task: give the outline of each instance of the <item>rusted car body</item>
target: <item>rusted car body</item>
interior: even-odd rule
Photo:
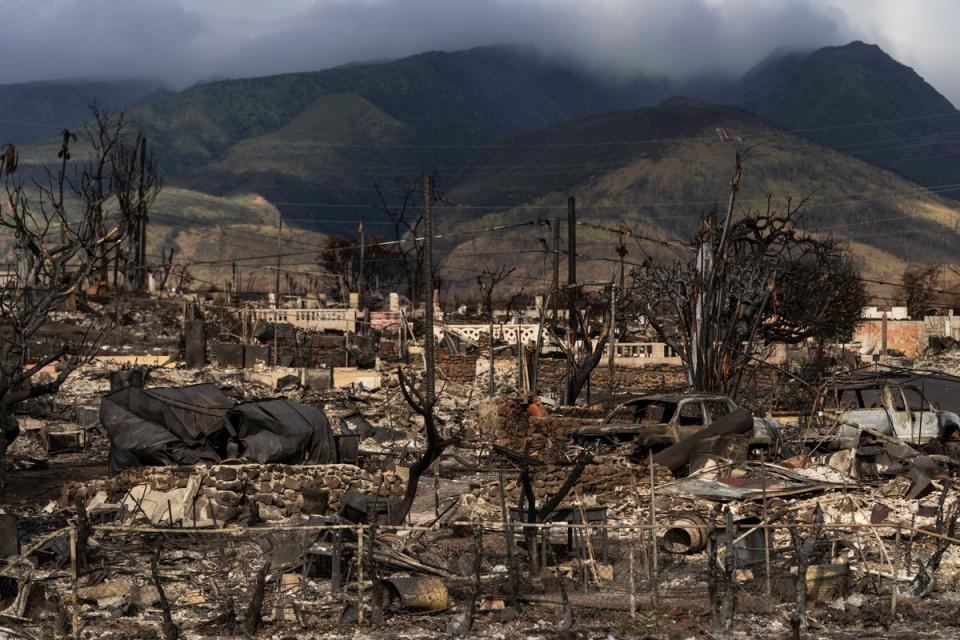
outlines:
[[[657,452],[701,431],[711,424],[735,411],[739,406],[727,396],[708,394],[653,394],[632,399],[622,404],[609,413],[600,424],[581,427],[571,430],[570,435],[578,442],[616,444],[633,441],[638,447]],[[779,427],[774,421],[761,418],[753,418],[754,426],[749,436],[751,449],[774,450],[779,444]]]

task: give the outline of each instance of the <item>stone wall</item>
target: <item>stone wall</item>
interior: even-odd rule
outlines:
[[[542,460],[569,459],[565,454],[570,445],[569,431],[576,427],[597,423],[602,417],[602,413],[590,413],[584,409],[573,412],[580,415],[553,414],[546,416],[532,416],[525,403],[519,398],[501,396],[491,400],[485,401],[478,406],[478,426],[484,438],[492,440],[494,444],[507,448],[519,453],[526,451],[532,456]]]
[[[471,384],[474,380],[476,376],[476,368],[477,356],[466,354],[450,354],[444,349],[438,349],[436,355],[436,360],[437,366],[442,375],[454,382],[461,384]]]
[[[614,393],[638,393],[639,394],[683,389],[686,385],[686,376],[684,366],[668,363],[652,363],[642,367],[614,367]],[[475,354],[450,354],[444,349],[437,349],[437,365],[444,376],[457,383],[468,384],[475,382],[478,367],[486,372],[488,366],[483,356]],[[561,394],[566,368],[565,359],[545,358],[540,361],[539,374],[540,388],[555,395]],[[591,374],[591,385],[594,392],[601,393],[606,390],[608,371],[604,361]],[[495,364],[496,370],[516,374],[516,356],[497,356]]]
[[[243,516],[256,515],[267,521],[280,520],[300,513],[329,514],[340,508],[342,496],[351,490],[365,494],[378,494],[384,497],[403,495],[405,480],[395,472],[372,473],[353,465],[279,465],[241,464],[229,465],[174,467],[146,467],[124,471],[116,476],[85,483],[69,483],[64,487],[60,504],[71,505],[77,496],[89,501],[103,491],[107,502],[123,502],[128,493],[136,487],[146,486],[147,491],[140,489],[138,495],[170,493],[171,499],[180,500],[179,513],[199,525],[203,523],[222,525]]]
[[[686,385],[686,374],[682,365],[659,363],[640,368],[628,367],[614,367],[614,393],[635,393],[640,394],[683,389]],[[546,359],[540,361],[540,372],[541,388],[549,390],[557,394],[561,393],[566,372],[566,361],[562,359]],[[594,392],[601,393],[606,390],[608,375],[607,362],[602,362],[591,374],[591,387]],[[583,393],[585,399],[586,390]]]
[[[684,389],[687,385],[686,371],[682,365],[663,363],[652,364],[642,368],[626,367],[614,367],[614,393],[649,393]],[[601,391],[606,389],[608,378],[608,371],[606,363],[602,363],[592,372],[591,379],[592,390]]]

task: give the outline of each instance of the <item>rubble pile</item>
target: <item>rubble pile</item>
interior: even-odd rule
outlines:
[[[114,477],[85,483],[67,483],[59,502],[62,507],[72,506],[78,497],[86,501],[88,511],[104,510],[104,505],[129,502],[130,497],[138,503],[130,515],[135,521],[140,514],[157,523],[176,520],[196,526],[205,523],[223,526],[231,523],[243,514],[255,514],[264,521],[277,521],[303,513],[320,515],[334,513],[341,507],[342,497],[349,492],[385,497],[402,495],[404,482],[399,474],[388,472],[371,472],[350,464],[310,465],[221,464],[212,466],[198,465],[191,467],[148,467],[126,470]],[[176,501],[176,509],[166,503]]]
[[[20,496],[0,513],[0,620],[20,623],[36,637],[96,637],[374,637],[687,637],[711,635],[786,635],[802,623],[828,639],[878,626],[906,636],[919,625],[959,626],[936,611],[954,600],[960,584],[960,492],[956,488],[960,431],[958,380],[938,373],[870,368],[839,374],[817,388],[797,387],[807,402],[791,411],[768,400],[779,375],[766,371],[745,378],[737,397],[677,390],[687,379],[680,365],[662,363],[614,368],[614,398],[606,397],[606,366],[592,370],[592,388],[570,407],[555,401],[568,365],[556,347],[540,361],[540,384],[523,374],[524,355],[505,339],[498,342],[491,393],[485,335],[477,343],[444,338],[437,357],[436,404],[424,410],[427,389],[422,318],[395,311],[389,333],[296,327],[298,311],[337,322],[360,317],[361,309],[250,307],[250,318],[232,313],[226,293],[213,310],[194,309],[192,332],[180,331],[176,304],[153,303],[109,310],[122,320],[100,357],[77,370],[57,396],[21,406],[20,435],[8,451],[7,477]],[[929,362],[947,369],[958,349],[946,340]],[[84,323],[84,313],[70,311],[55,320],[72,331]],[[193,335],[193,366],[183,367],[178,350]],[[526,501],[524,481],[528,479],[535,505]],[[834,637],[827,623],[850,631]]]

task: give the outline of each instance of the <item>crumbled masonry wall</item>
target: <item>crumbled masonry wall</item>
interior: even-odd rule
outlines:
[[[917,357],[926,348],[926,337],[924,333],[924,322],[920,320],[888,320],[887,325],[887,347],[901,352],[908,357]],[[883,320],[868,319],[860,322],[854,336],[854,341],[858,342],[866,348],[872,346],[871,353],[879,353],[882,345]]]
[[[64,487],[60,502],[64,506],[72,504],[76,496],[88,499],[104,490],[111,500],[121,500],[126,492],[134,486],[147,483],[155,492],[187,487],[192,475],[200,476],[199,489],[196,505],[198,518],[208,506],[217,522],[226,522],[245,512],[256,513],[264,520],[276,520],[302,513],[324,514],[336,511],[344,494],[350,490],[365,494],[378,494],[385,497],[402,495],[406,483],[399,474],[392,472],[371,473],[354,465],[279,465],[242,464],[186,467],[145,467],[123,471],[115,477],[84,483],[69,483]]]

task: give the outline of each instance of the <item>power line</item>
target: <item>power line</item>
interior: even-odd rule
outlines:
[[[289,146],[299,145],[328,148],[391,149],[495,149],[621,146],[703,140],[716,140],[716,135],[710,134],[697,136],[680,136],[631,140],[513,144],[497,143],[487,144],[480,143],[464,144],[382,144],[339,143],[299,140],[272,140],[259,142],[278,145]],[[753,140],[780,137],[787,134],[807,133],[875,126],[879,125],[953,117],[960,116],[960,112],[954,111],[899,118],[879,119],[813,127],[773,130],[769,133],[752,136]],[[161,138],[178,138],[192,141],[203,140],[219,143],[247,141],[262,135],[282,130],[283,126],[260,133],[243,136],[206,136],[195,133],[173,133],[156,129],[156,135]],[[58,124],[8,119],[0,119],[4,123],[33,125],[50,127],[52,131],[63,129],[63,123]],[[327,131],[323,129],[316,129],[318,133]],[[300,131],[301,136],[310,132]],[[727,114],[717,114],[722,118]],[[731,114],[729,118],[737,117]]]

